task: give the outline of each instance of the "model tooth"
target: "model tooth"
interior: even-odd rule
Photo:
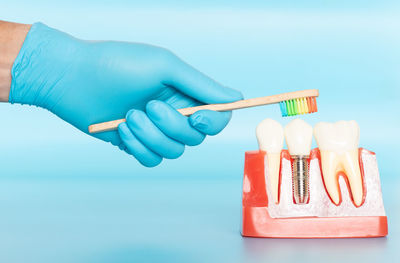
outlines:
[[[341,202],[339,185],[338,180],[339,173],[344,173],[348,180],[354,204],[359,207],[362,203],[364,190],[360,169],[358,155],[359,129],[357,122],[353,121],[340,121],[335,123],[328,123],[322,122],[317,124],[314,128],[314,135],[318,145],[321,155],[322,175],[327,192],[333,202],[338,206]]]
[[[309,196],[309,174],[308,159],[310,154],[312,141],[313,128],[308,124],[304,121],[300,119],[294,119],[284,128],[284,132],[287,146],[292,159],[292,163],[293,167],[292,172],[293,197],[296,204],[303,204],[308,202]]]
[[[310,154],[312,141],[312,136],[313,130],[312,126],[308,124],[304,121],[300,119],[293,119],[289,124],[285,126],[284,131],[286,142],[290,155],[295,156],[306,156]]]
[[[283,129],[280,123],[271,119],[266,119],[259,123],[256,129],[256,134],[260,150],[266,151],[267,155],[268,173],[268,177],[269,183],[271,187],[273,199],[275,203],[279,203],[279,197],[280,157],[281,151],[283,147],[284,134]]]

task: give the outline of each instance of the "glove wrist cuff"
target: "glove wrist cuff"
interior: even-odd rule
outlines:
[[[76,49],[75,45],[71,44],[71,40],[75,41],[74,38],[64,33],[49,27],[42,23],[38,22],[33,24],[25,39],[20,51],[13,64],[11,72],[12,77],[9,98],[9,103],[16,103],[34,105],[50,109],[52,102],[48,100],[50,99],[53,87],[59,82],[69,66],[64,63],[70,53],[71,49]]]

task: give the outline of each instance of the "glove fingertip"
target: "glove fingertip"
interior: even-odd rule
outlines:
[[[134,114],[136,110],[132,109],[128,111],[125,116],[126,121],[128,122],[129,120]]]
[[[160,101],[156,100],[153,100],[149,101],[146,105],[146,113],[147,111],[156,110],[158,107],[159,109],[160,103]]]
[[[124,123],[120,123],[118,126],[118,131],[121,137],[127,137],[129,135],[130,131],[128,127],[126,122],[122,122]]]
[[[159,121],[163,119],[166,111],[166,105],[164,102],[157,100],[150,100],[146,105],[146,113],[151,120],[154,121]]]
[[[141,159],[137,159],[139,162],[140,163],[144,166],[150,168],[157,166],[162,163],[163,158],[161,157],[152,157],[154,158]]]
[[[215,135],[222,131],[226,126],[228,124],[231,117],[231,112],[219,112],[208,110],[202,110],[193,114],[189,119],[190,124],[196,129],[205,134],[210,135]]]
[[[243,94],[238,90],[231,88],[227,87],[227,93],[226,91],[227,96],[229,96],[232,100],[233,101],[243,100],[244,98]]]

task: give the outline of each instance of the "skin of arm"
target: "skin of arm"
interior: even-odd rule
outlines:
[[[2,21],[0,19],[0,102],[8,102],[11,83],[11,71],[14,61],[18,54],[21,48],[27,34],[30,29],[31,25],[8,22]]]

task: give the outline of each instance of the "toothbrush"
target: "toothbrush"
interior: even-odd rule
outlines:
[[[259,106],[279,103],[282,115],[284,117],[317,112],[317,106],[316,99],[319,95],[319,91],[316,89],[312,89],[308,90],[304,90],[280,94],[237,101],[232,103],[210,104],[193,107],[178,109],[178,112],[185,116],[191,115],[197,111],[201,110],[228,111]],[[125,119],[120,119],[89,125],[89,133],[96,133],[114,130],[117,130],[119,124],[126,121]]]

